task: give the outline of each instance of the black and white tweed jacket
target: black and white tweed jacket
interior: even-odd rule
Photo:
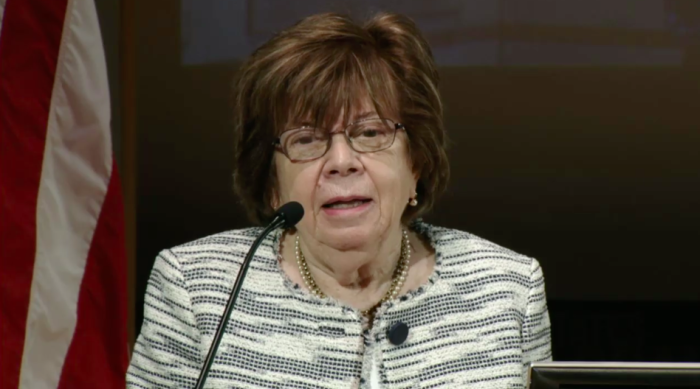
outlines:
[[[551,359],[550,328],[542,271],[536,260],[513,252],[470,234],[417,222],[413,228],[427,237],[436,251],[435,270],[428,283],[392,302],[385,303],[378,311],[372,329],[364,330],[359,312],[335,301],[315,297],[290,281],[281,271],[277,257],[280,232],[273,233],[261,245],[251,266],[207,381],[208,388],[363,388],[368,386],[370,359],[378,364],[382,388],[524,388],[527,363]],[[162,252],[156,260],[147,288],[143,325],[134,350],[127,376],[127,388],[193,388],[243,258],[261,228],[250,228],[217,234]],[[409,326],[409,337],[398,347],[387,340],[387,329],[399,320]]]

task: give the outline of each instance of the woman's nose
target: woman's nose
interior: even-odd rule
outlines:
[[[331,145],[326,155],[327,161],[324,168],[324,174],[331,176],[335,175],[344,176],[358,172],[362,170],[362,165],[358,158],[359,153],[354,150],[343,132],[331,133]]]

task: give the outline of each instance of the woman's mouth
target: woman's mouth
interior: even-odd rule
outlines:
[[[323,207],[329,209],[343,209],[359,207],[360,206],[371,201],[370,199],[354,199],[356,200],[342,201],[337,201],[330,203],[324,204]]]
[[[335,217],[356,216],[362,213],[370,207],[373,202],[372,198],[356,197],[347,197],[343,198],[334,198],[322,205],[322,210],[326,215]]]

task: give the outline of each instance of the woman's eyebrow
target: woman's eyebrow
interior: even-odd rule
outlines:
[[[313,121],[309,119],[304,119],[306,120],[297,120],[289,122],[290,123],[286,126],[286,129],[292,129],[309,126],[314,126],[314,125]]]
[[[307,118],[307,119],[296,120],[291,122],[287,127],[290,129],[297,128],[303,126],[314,126],[315,124],[313,120]],[[369,118],[378,118],[379,116],[376,111],[367,111],[353,116],[353,120],[351,122],[355,122],[363,120]]]
[[[378,113],[374,111],[368,111],[357,115],[354,117],[353,122],[354,122],[366,119],[372,117],[379,117]]]
[[[301,128],[302,127],[312,127],[316,125],[312,119],[307,118],[305,119],[301,119],[290,121],[288,125],[286,125],[284,131]],[[374,111],[365,111],[353,116],[351,123],[355,123],[369,118],[379,118],[378,112]]]

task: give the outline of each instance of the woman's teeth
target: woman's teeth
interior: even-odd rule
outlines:
[[[338,209],[351,208],[359,206],[366,202],[365,200],[354,200],[356,201],[344,202],[339,202],[327,205],[325,207],[329,208]]]

